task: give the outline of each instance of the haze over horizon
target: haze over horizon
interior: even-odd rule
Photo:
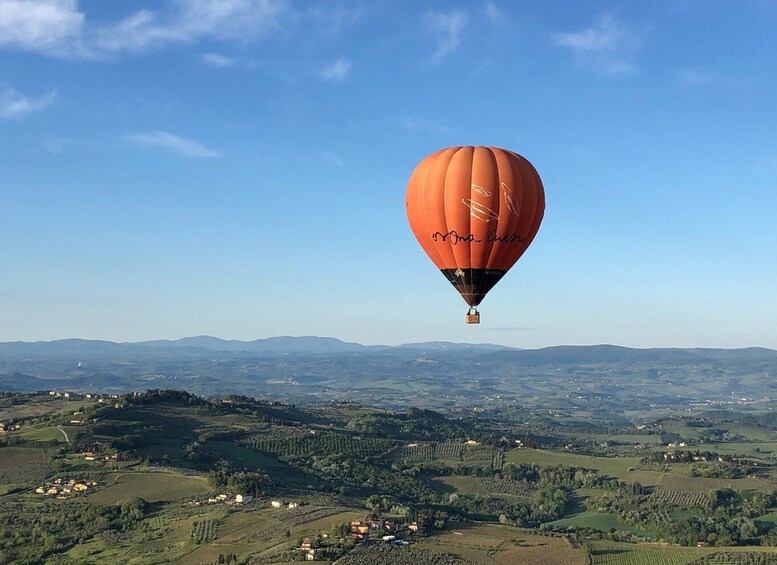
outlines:
[[[524,348],[608,343],[630,347],[777,347],[777,105],[777,3],[673,2],[649,5],[583,1],[517,5],[507,2],[303,2],[272,0],[105,3],[94,0],[0,0],[0,342],[80,338],[130,342],[204,335],[246,340],[282,335],[320,335],[369,345],[432,341],[495,343]],[[530,250],[483,302],[481,327],[464,326],[465,303],[422,253],[407,224],[403,202],[407,178],[421,158],[445,146],[480,144],[509,148],[530,159],[543,179],[547,200],[545,219]]]

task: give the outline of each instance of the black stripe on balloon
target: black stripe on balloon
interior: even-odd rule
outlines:
[[[442,273],[463,297],[465,301],[469,306],[474,307],[478,305],[489,291],[496,285],[506,272],[505,270],[485,269],[470,269],[459,268],[455,269],[441,269]]]

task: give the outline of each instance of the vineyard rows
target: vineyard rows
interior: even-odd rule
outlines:
[[[691,565],[777,565],[777,552],[715,552],[700,558],[692,562]]]
[[[343,434],[331,433],[320,434],[278,439],[271,439],[263,435],[253,435],[241,441],[246,446],[257,451],[277,454],[281,456],[307,456],[316,455],[323,456],[342,453],[353,457],[364,458],[381,454],[389,450],[394,444],[391,440],[370,438],[358,439]]]
[[[757,551],[743,551],[717,550],[713,548],[698,548],[671,546],[660,547],[637,545],[605,541],[594,541],[586,543],[590,549],[590,565],[777,565],[777,550]]]
[[[686,548],[667,546],[659,548],[605,541],[594,541],[587,544],[590,548],[590,565],[688,565],[706,554],[708,550],[697,548]]]
[[[194,521],[192,524],[191,536],[195,543],[200,544],[205,543],[217,537],[217,520],[204,520],[202,521]]]
[[[392,459],[414,462],[445,461],[457,461],[472,465],[501,469],[504,462],[504,454],[487,447],[468,447],[461,443],[444,442],[446,443],[413,444],[401,447],[392,452]]]
[[[708,505],[709,501],[706,493],[700,492],[690,492],[669,490],[657,488],[652,495],[653,499],[685,508],[703,508]]]
[[[293,511],[286,511],[274,512],[271,517],[286,526],[295,526],[330,516],[348,511],[348,508],[342,507],[301,506]]]
[[[464,449],[464,445],[457,443],[438,443],[434,445],[434,454],[436,459],[451,460],[459,460]]]
[[[162,515],[155,515],[149,519],[148,524],[149,528],[153,530],[161,530],[169,525],[169,520],[166,516]]]
[[[0,456],[0,484],[26,484],[33,485],[40,482],[50,473],[50,469],[45,461],[42,450],[27,448],[3,447]]]
[[[421,444],[423,445],[405,446],[399,448],[392,453],[392,459],[399,460],[404,460],[412,462],[423,462],[435,460],[435,444]]]
[[[524,497],[530,496],[533,490],[530,486],[522,482],[493,477],[484,477],[480,479],[483,491],[490,494],[500,494]]]

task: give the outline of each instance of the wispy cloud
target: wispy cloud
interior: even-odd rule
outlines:
[[[344,160],[337,155],[331,152],[327,151],[320,151],[319,154],[321,160],[331,164],[333,164],[341,168],[345,166]]]
[[[51,105],[56,97],[56,92],[52,91],[40,97],[28,97],[21,93],[6,85],[0,84],[0,119],[21,119],[31,113],[42,110]]]
[[[365,10],[364,6],[359,6],[352,2],[347,3],[347,6],[337,7],[331,3],[316,5],[316,3],[308,2],[302,11],[298,12],[297,17],[303,19],[309,20],[315,24],[316,29],[325,35],[330,36],[338,33],[357,22],[364,14]]]
[[[678,79],[683,85],[690,86],[699,86],[709,84],[713,81],[713,75],[708,71],[700,69],[683,69],[678,72]]]
[[[236,64],[236,60],[233,58],[218,54],[214,53],[207,53],[202,55],[202,61],[208,65],[221,68],[231,66]]]
[[[633,55],[639,46],[640,39],[637,34],[629,30],[612,16],[607,15],[600,18],[594,26],[580,30],[576,32],[554,34],[554,40],[556,44],[571,49],[575,56],[577,63],[604,74],[620,74],[634,71]]]
[[[352,65],[351,61],[342,57],[332,63],[325,66],[322,72],[322,76],[325,80],[340,81],[344,80],[349,73]]]
[[[234,38],[247,39],[263,35],[279,26],[279,18],[286,9],[286,3],[282,0],[223,0],[216,2],[209,0],[175,0],[176,9],[166,18],[160,17],[158,13],[147,10],[141,10],[117,23],[98,30],[96,45],[99,49],[110,51],[139,51],[156,48],[169,43],[191,42],[203,38],[227,39]]]
[[[0,0],[0,44],[28,51],[36,51],[55,56],[73,56],[81,51],[81,39],[84,22],[84,14],[78,11],[77,0]]]
[[[438,12],[430,12],[425,15],[425,22],[430,31],[435,35],[437,42],[437,49],[432,57],[433,62],[438,62],[457,49],[461,41],[461,33],[467,22],[467,15],[463,12],[456,9],[446,13]]]
[[[131,133],[126,135],[124,139],[140,146],[165,149],[172,151],[180,155],[189,157],[212,158],[221,157],[221,152],[210,148],[196,141],[178,136],[168,132],[156,130],[156,131]]]
[[[486,17],[490,22],[495,24],[503,21],[505,17],[501,9],[492,1],[485,2],[484,10]]]
[[[0,0],[0,45],[62,57],[100,58],[113,53],[144,51],[162,47],[168,44],[192,42],[204,39],[239,39],[244,40],[262,37],[271,31],[280,27],[280,18],[288,11],[287,0],[170,0],[161,6],[159,11],[144,9],[135,12],[120,21],[99,25],[88,25],[84,13],[79,10],[78,0]]]

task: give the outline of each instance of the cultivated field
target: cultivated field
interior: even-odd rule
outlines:
[[[154,472],[156,473],[123,473],[107,477],[108,486],[96,492],[89,497],[94,504],[110,504],[139,497],[151,502],[174,500],[208,492],[211,490],[206,478],[167,473]]]
[[[762,492],[771,492],[775,487],[769,482],[762,479],[754,478],[730,479],[704,478],[696,478],[654,471],[635,471],[623,474],[622,480],[629,482],[638,482],[644,486],[651,486],[670,491],[681,491],[689,493],[705,493],[710,490],[717,489],[731,488],[739,491],[754,490]]]
[[[505,463],[526,464],[532,463],[543,466],[565,465],[593,469],[606,476],[621,478],[627,476],[629,468],[636,468],[640,461],[638,457],[600,457],[546,450],[525,448],[511,450],[506,454]]]
[[[582,549],[574,549],[571,544],[561,538],[541,536],[526,533],[519,529],[505,526],[467,525],[452,526],[448,531],[434,535],[416,544],[418,547],[451,554],[463,559],[486,565],[510,565],[521,564],[546,565],[585,565],[586,557]]]
[[[50,470],[46,462],[43,450],[31,448],[5,447],[0,449],[0,484],[13,485],[31,485],[43,480]]]
[[[605,541],[592,541],[587,544],[591,551],[591,565],[681,565],[709,563],[719,563],[723,565],[744,565],[762,563],[777,563],[777,548],[757,547],[743,547],[707,548],[683,547],[653,544],[629,544]]]
[[[50,427],[36,428],[23,428],[18,434],[25,439],[33,441],[48,442],[50,441],[66,443],[65,434],[55,426]]]

